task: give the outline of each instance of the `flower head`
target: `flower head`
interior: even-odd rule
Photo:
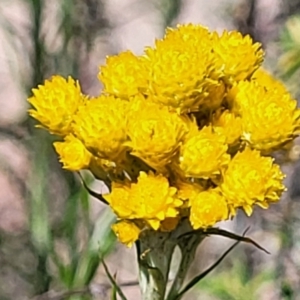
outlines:
[[[125,244],[127,247],[131,247],[133,243],[137,240],[138,240],[141,230],[134,222],[126,220],[122,220],[112,225],[112,229],[115,233],[121,243]]]
[[[29,110],[29,114],[36,119],[42,124],[40,127],[44,127],[50,132],[54,134],[64,136],[72,132],[72,123],[79,106],[83,104],[87,99],[81,93],[80,87],[78,82],[76,82],[69,76],[67,80],[60,76],[53,76],[50,80],[46,80],[44,85],[40,85],[37,89],[33,89],[33,96],[28,99],[28,100],[34,108]]]
[[[261,48],[261,44],[253,42],[249,35],[245,36],[238,32],[234,31],[229,32],[225,30],[220,37],[215,31],[213,34],[212,50],[216,56],[215,67],[218,73],[216,74],[222,73],[225,81],[230,84],[234,83],[234,81],[238,81],[248,79],[253,73],[260,66],[263,61],[264,53]]]
[[[228,147],[226,143],[226,137],[214,132],[212,126],[207,126],[202,129],[196,134],[190,137],[185,141],[181,147],[180,152],[180,167],[183,171],[187,177],[191,177],[208,179],[220,174],[221,170],[229,163],[230,157],[227,153]]]
[[[300,131],[300,111],[297,107],[297,102],[287,93],[282,93],[277,89],[272,89],[271,86],[267,89],[255,81],[240,82],[234,89],[236,90],[235,103],[239,110],[242,119],[243,139],[247,141],[253,148],[264,151],[264,153],[269,153],[281,147],[285,144],[293,139]]]
[[[247,215],[252,215],[253,206],[256,204],[264,208],[268,207],[269,203],[278,201],[281,195],[284,190],[284,186],[282,182],[284,175],[280,170],[279,166],[273,163],[273,159],[269,157],[265,157],[261,156],[259,151],[247,148],[242,152],[238,152],[233,158],[223,176],[223,182],[220,187],[223,195],[226,199],[233,215],[235,214],[235,208],[243,208]]]
[[[201,185],[194,182],[190,182],[186,181],[187,182],[181,181],[179,181],[176,185],[176,186],[178,190],[177,194],[179,199],[183,200],[188,202],[188,205],[190,205],[190,203],[187,201],[197,196],[200,192],[204,191],[204,189]]]
[[[283,83],[279,80],[278,80],[263,68],[258,68],[254,73],[251,78],[251,80],[257,81],[259,85],[264,87],[269,90],[269,89],[274,91],[275,90],[280,94],[284,94],[289,92],[287,90]]]
[[[194,229],[205,228],[215,225],[219,221],[227,220],[229,216],[229,211],[227,203],[225,198],[217,191],[213,189],[208,190],[199,193],[195,196],[190,199],[190,207],[191,205],[190,214],[190,220],[191,224]]]
[[[163,39],[163,43],[169,43],[173,45],[173,47],[177,47],[178,49],[183,48],[189,47],[194,49],[199,50],[198,48],[200,44],[204,47],[211,48],[211,34],[207,27],[197,24],[197,25],[189,23],[191,24],[178,24],[176,28],[167,28],[166,33]]]
[[[224,91],[222,84],[217,80],[209,78],[212,71],[212,61],[214,57],[211,51],[210,40],[210,34],[205,27],[191,25],[180,27],[176,30],[170,29],[163,40],[156,41],[155,48],[146,48],[143,58],[149,75],[148,79],[149,83],[147,92],[155,101],[174,108],[181,113],[199,110],[199,105],[205,105],[206,107],[215,106],[221,102]],[[208,96],[219,94],[218,98]]]
[[[120,219],[134,219],[136,218],[136,214],[134,212],[134,204],[131,199],[130,194],[130,182],[120,182],[114,181],[116,182],[112,182],[111,191],[111,193],[103,196],[113,210]]]
[[[57,153],[58,153],[60,157],[60,161],[65,169],[73,171],[78,171],[82,169],[88,168],[92,157],[92,154],[87,150],[82,142],[78,139],[72,135],[68,135],[63,142],[56,142],[53,144]]]
[[[241,139],[242,131],[242,119],[234,114],[226,110],[222,112],[217,112],[213,117],[213,119],[212,124],[215,131],[216,132],[225,136],[226,138],[226,143],[229,145],[234,145],[239,142],[240,137]]]
[[[74,118],[74,123],[73,127],[74,133],[95,156],[111,161],[122,160],[127,148],[124,144],[127,139],[126,126],[128,102],[109,96],[100,96],[98,98],[88,101],[85,106],[81,106],[77,114]]]
[[[100,72],[98,76],[100,80],[104,86],[104,93],[125,99],[129,99],[130,97],[142,92],[146,89],[147,79],[144,68],[143,63],[140,58],[129,51],[127,51],[119,54],[120,55],[112,56],[108,57],[106,61],[106,65],[100,67]]]
[[[113,182],[111,194],[104,196],[119,218],[128,219],[140,219],[146,221],[150,227],[156,230],[160,227],[160,222],[168,218],[175,218],[178,214],[178,207],[182,206],[182,201],[176,197],[176,187],[170,187],[167,178],[161,175],[155,175],[152,173],[146,174],[145,172],[141,172],[137,183],[132,183],[128,185],[124,185]]]
[[[132,149],[131,154],[138,157],[148,164],[148,165],[157,170],[163,170],[166,165],[170,163],[178,151],[180,145],[187,131],[184,121],[174,112],[170,112],[167,107],[164,107],[142,98],[137,98],[132,100],[128,117],[128,122],[127,133],[130,139],[130,141],[126,144]]]

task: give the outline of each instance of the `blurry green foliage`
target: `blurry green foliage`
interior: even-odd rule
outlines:
[[[91,284],[102,261],[114,248],[116,239],[110,228],[115,218],[109,208],[104,209],[96,220],[92,220],[89,194],[82,188],[78,175],[70,172],[63,171],[52,146],[54,138],[42,130],[35,128],[36,122],[27,116],[20,124],[16,124],[17,128],[22,128],[24,135],[20,140],[13,130],[2,128],[0,134],[6,133],[11,134],[17,144],[22,144],[30,159],[30,175],[24,185],[23,197],[27,200],[28,226],[21,234],[12,237],[0,231],[0,261],[27,286],[17,292],[1,284],[1,275],[0,271],[0,299],[12,299],[23,293],[22,297],[28,293],[28,297],[37,296],[33,299],[45,299],[55,291],[58,299],[70,299],[74,300],[93,299]],[[29,27],[25,29],[26,37],[20,35],[19,30],[6,14],[0,8],[0,25],[6,38],[5,50],[8,56],[14,51],[20,56],[20,60],[26,62],[23,67],[11,65],[11,71],[21,87],[29,97],[32,89],[54,74],[58,74],[79,79],[88,71],[86,64],[89,60],[89,56],[99,36],[106,35],[111,28],[104,11],[104,0],[63,0],[57,1],[35,0],[20,0],[20,4],[24,7],[24,13],[30,17]],[[170,25],[179,12],[180,1],[164,1],[160,6],[165,21],[163,26]],[[111,299],[117,299],[121,294],[113,280],[114,276],[107,274],[111,279],[112,286]],[[94,180],[89,176],[83,176],[89,185]],[[21,251],[25,256],[15,260],[14,255],[18,256]],[[3,0],[3,7],[10,2]],[[50,20],[48,11],[53,12]]]
[[[256,275],[252,277],[249,273],[249,271],[243,262],[235,259],[231,267],[221,271],[216,270],[212,276],[209,276],[202,281],[199,285],[199,289],[204,292],[206,291],[209,295],[214,296],[221,300],[252,300],[263,299],[259,293],[263,285],[267,285],[271,280],[274,280],[272,273],[267,271],[263,271]]]
[[[288,84],[293,94],[298,95],[300,90],[299,80],[300,74],[300,15],[294,15],[288,19],[284,28],[281,34],[280,45],[283,51],[278,63],[278,72],[282,77],[284,81]]]
[[[15,141],[21,143],[28,152],[31,164],[30,175],[25,185],[26,189],[23,196],[27,201],[29,228],[24,228],[24,239],[27,244],[20,245],[30,258],[31,267],[24,272],[21,265],[25,263],[20,260],[18,269],[14,269],[21,278],[31,286],[30,293],[39,297],[46,297],[48,292],[57,288],[68,293],[72,299],[90,299],[90,285],[98,268],[101,263],[101,259],[111,252],[115,244],[115,237],[110,228],[115,217],[109,209],[104,209],[95,222],[91,218],[90,213],[89,194],[81,187],[79,176],[62,170],[52,146],[53,137],[40,129],[34,128],[35,122],[28,117],[20,125],[25,131],[25,139]],[[21,80],[20,84],[28,91],[40,84],[52,74],[72,75],[75,79],[79,77],[79,71],[83,66],[84,59],[91,49],[93,41],[105,28],[106,24],[101,9],[102,1],[92,1],[64,0],[52,3],[58,13],[58,23],[49,23],[45,25],[45,17],[51,3],[43,0],[24,0],[24,5],[28,10],[31,20],[29,31],[30,42],[24,43],[23,38],[8,17],[1,11],[0,24],[12,49],[20,42],[23,46],[20,56],[28,58],[30,70]],[[12,268],[15,251],[11,251],[12,240],[21,240],[19,236],[7,238],[5,234],[0,233],[1,246],[3,255],[1,260],[10,271]],[[10,299],[16,296],[13,290],[6,290],[0,282],[0,299]],[[52,45],[46,40],[45,26],[56,35],[53,42],[61,41],[56,45]],[[72,291],[82,289],[81,295],[73,296]],[[91,183],[93,179],[89,177],[85,179]]]

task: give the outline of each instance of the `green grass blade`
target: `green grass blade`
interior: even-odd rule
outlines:
[[[111,224],[115,221],[115,217],[110,208],[106,208],[96,221],[93,232],[91,236],[86,249],[83,253],[78,262],[77,268],[74,277],[73,288],[77,288],[85,286],[90,283],[91,280],[101,261],[100,257],[105,257],[115,244],[116,239],[111,229]]]
[[[123,293],[121,289],[118,285],[113,277],[110,273],[108,268],[103,259],[102,262],[102,263],[105,270],[105,272],[109,279],[113,287],[116,291],[122,300],[127,300],[127,299]]]

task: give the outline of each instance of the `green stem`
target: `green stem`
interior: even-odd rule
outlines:
[[[34,24],[32,33],[32,37],[34,42],[34,53],[35,57],[34,66],[33,86],[36,86],[42,82],[43,78],[43,47],[42,42],[40,36],[42,9],[43,4],[42,4],[41,0],[31,0],[33,17],[34,17]]]
[[[194,234],[192,235],[186,235],[179,239],[178,245],[180,248],[182,257],[177,273],[170,290],[168,295],[167,300],[171,300],[178,299],[177,296],[180,291],[182,287],[188,271],[190,266],[194,260],[195,254],[198,246],[206,236],[199,234]]]
[[[169,237],[172,235],[170,233],[150,231],[146,231],[137,244],[138,258],[140,278],[140,284],[142,296],[142,300],[163,300],[165,295],[172,255],[177,241]]]
[[[136,243],[137,247],[140,281],[140,285],[142,296],[142,300],[165,300],[166,289],[169,278],[169,273],[171,261],[174,250],[177,245],[181,248],[183,260],[180,273],[178,277],[176,285],[181,286],[183,281],[189,265],[190,265],[194,256],[197,246],[204,237],[202,234],[191,235],[186,233],[193,231],[189,222],[185,217],[178,225],[176,229],[170,232],[162,232],[150,230],[144,231],[140,237],[139,241]],[[187,240],[190,244],[188,245],[191,249],[191,254],[187,253],[186,247]],[[190,257],[184,258],[186,254]]]

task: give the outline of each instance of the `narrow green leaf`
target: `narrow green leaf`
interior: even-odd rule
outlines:
[[[85,286],[89,284],[101,262],[100,257],[105,257],[115,244],[116,239],[111,229],[111,225],[115,220],[115,216],[112,212],[110,208],[104,210],[95,223],[93,232],[89,240],[87,247],[83,252],[78,262],[74,277],[73,288],[80,288]]]
[[[205,230],[203,230],[197,231],[200,232],[206,235],[218,235],[226,237],[232,239],[236,240],[237,242],[232,245],[214,264],[205,271],[192,279],[177,296],[169,300],[180,300],[182,296],[196,284],[217,267],[230,252],[241,242],[249,243],[253,245],[259,249],[267,253],[270,253],[254,241],[253,240],[249,238],[244,236],[247,232],[249,230],[249,226],[244,232],[242,236],[232,233],[228,231],[217,228],[209,228]],[[198,233],[197,232],[194,232],[194,234]],[[193,234],[193,231],[192,233],[188,234]]]
[[[84,187],[88,192],[90,195],[96,198],[105,204],[109,204],[108,203],[103,197],[102,194],[94,192],[94,191],[89,188],[85,181],[80,173],[78,173],[81,179],[82,183]]]
[[[232,245],[215,263],[202,273],[192,279],[183,289],[177,296],[172,299],[176,300],[180,300],[184,294],[188,291],[194,286],[202,279],[217,267],[224,259],[240,242],[241,241],[238,241]]]
[[[111,296],[111,300],[117,300],[117,288],[116,290],[115,286],[112,287]],[[114,280],[116,280],[116,273],[114,276]]]
[[[167,300],[172,300],[178,294],[181,289],[185,279],[190,266],[194,260],[197,248],[201,242],[206,236],[200,233],[201,234],[196,234],[185,236],[179,237],[178,245],[181,251],[181,260],[175,277],[171,287],[168,294]]]
[[[244,232],[242,236],[241,236],[225,230],[217,228],[209,228],[204,231],[203,230],[203,234],[210,235],[217,235],[232,239],[238,241],[246,243],[251,244],[257,248],[263,251],[268,254],[271,254],[267,250],[251,239],[252,238],[246,237],[244,236],[249,229],[249,226]]]
[[[118,285],[113,277],[109,271],[109,270],[103,259],[102,258],[102,262],[105,272],[109,279],[113,287],[116,291],[122,300],[127,300],[127,299],[123,293],[121,289]]]
[[[48,155],[48,151],[47,142],[42,140],[43,136],[35,139],[36,143],[39,144],[36,154],[34,158],[34,164],[32,173],[29,180],[30,192],[30,228],[31,236],[33,243],[39,254],[43,255],[48,253],[52,246],[52,242],[50,232],[50,228],[48,212],[48,206],[47,183],[48,168],[47,163],[45,160]]]

